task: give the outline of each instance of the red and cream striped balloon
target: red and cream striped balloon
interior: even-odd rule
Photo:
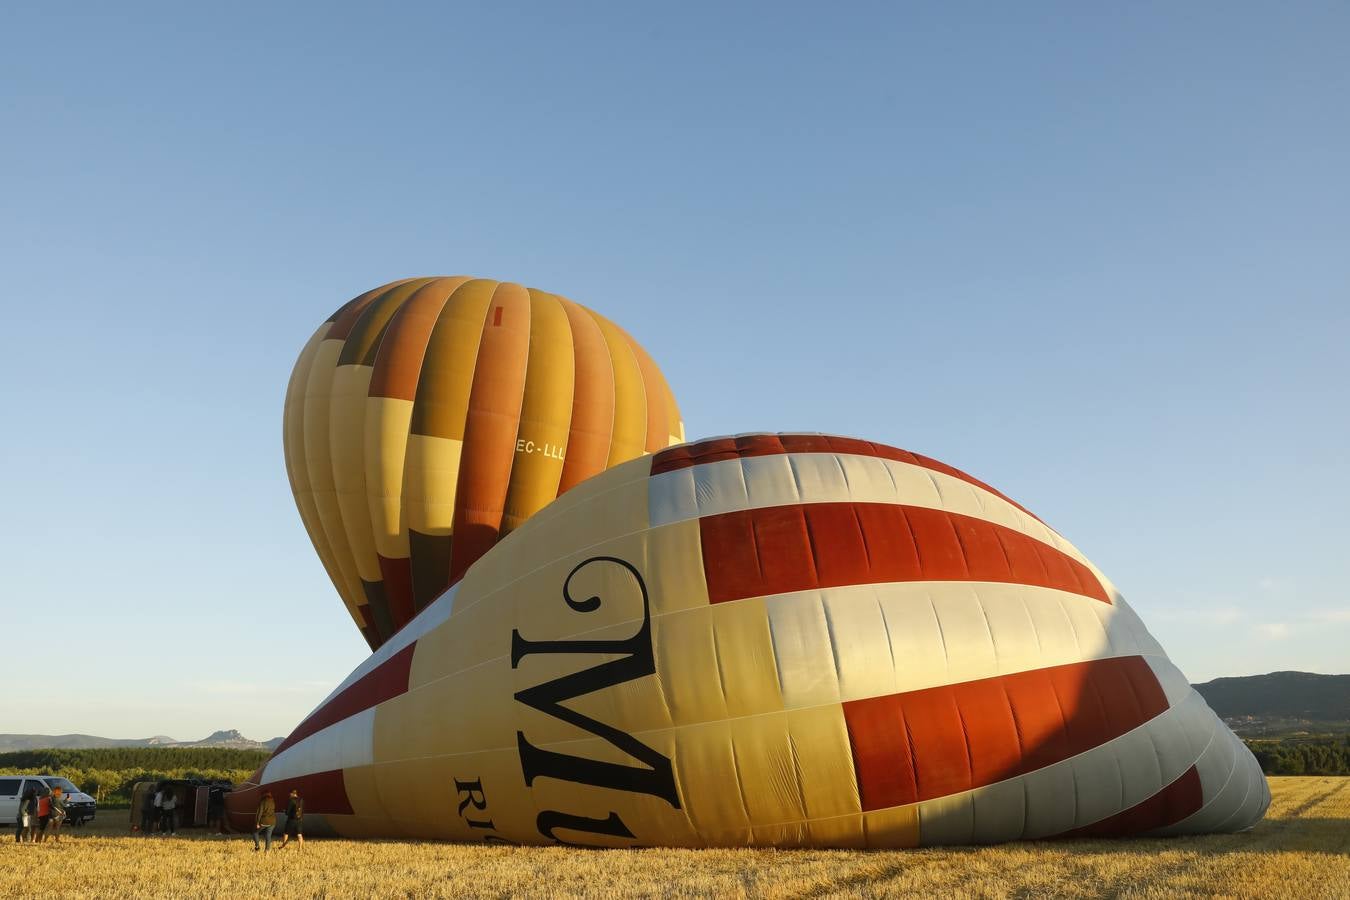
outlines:
[[[987,485],[933,459],[862,440],[803,434],[755,434],[685,445],[630,461],[586,482],[544,509],[478,560],[464,578],[361,666],[296,729],[251,783],[229,800],[238,823],[250,817],[258,791],[300,789],[326,826],[344,835],[606,845],[905,847],[1089,835],[1173,834],[1240,830],[1260,820],[1270,798],[1256,760],[1194,691],[1109,581],[1074,547],[1030,512]]]

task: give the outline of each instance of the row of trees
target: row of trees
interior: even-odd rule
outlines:
[[[1350,775],[1350,734],[1339,738],[1330,737],[1326,738],[1291,740],[1258,740],[1246,741],[1266,775]]]
[[[267,759],[267,751],[214,748],[151,748],[49,749],[0,753],[0,775],[29,774],[62,775],[96,797],[102,805],[115,807],[129,805],[132,786],[141,780],[188,779],[243,781]],[[1350,775],[1350,735],[1340,737],[1288,740],[1251,740],[1247,743],[1267,775]]]
[[[212,748],[153,748],[116,748],[77,750],[51,749],[0,753],[0,775],[33,774],[50,774],[65,777],[92,795],[105,807],[124,807],[129,805],[132,789],[137,782],[176,779],[224,780],[237,783],[246,779],[269,755],[264,751]]]

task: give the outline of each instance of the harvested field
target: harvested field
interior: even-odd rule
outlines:
[[[69,832],[60,845],[22,845],[0,841],[0,895],[69,897],[296,896],[334,897],[683,896],[830,897],[834,896],[1083,897],[1350,897],[1350,777],[1286,777],[1271,779],[1273,802],[1267,818],[1251,832],[1234,835],[1122,841],[1075,841],[910,851],[616,850],[606,851],[396,842],[311,841],[302,849],[255,855],[248,837],[214,837],[195,830],[170,838],[125,836],[126,811],[111,811],[96,828]]]

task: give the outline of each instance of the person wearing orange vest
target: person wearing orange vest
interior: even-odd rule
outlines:
[[[44,842],[51,814],[51,801],[50,794],[44,794],[37,799],[37,820],[34,841],[39,843]]]

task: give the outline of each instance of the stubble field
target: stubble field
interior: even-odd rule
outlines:
[[[1234,835],[1122,841],[1071,841],[903,851],[623,850],[602,851],[399,842],[310,841],[303,849],[254,853],[248,836],[214,837],[192,829],[172,838],[126,836],[126,811],[110,811],[97,827],[68,833],[60,844],[22,845],[0,840],[0,896],[95,897],[416,897],[607,896],[832,897],[836,896],[1077,897],[1159,897],[1196,896],[1350,898],[1350,777],[1271,778],[1273,801],[1268,817],[1251,832]]]

